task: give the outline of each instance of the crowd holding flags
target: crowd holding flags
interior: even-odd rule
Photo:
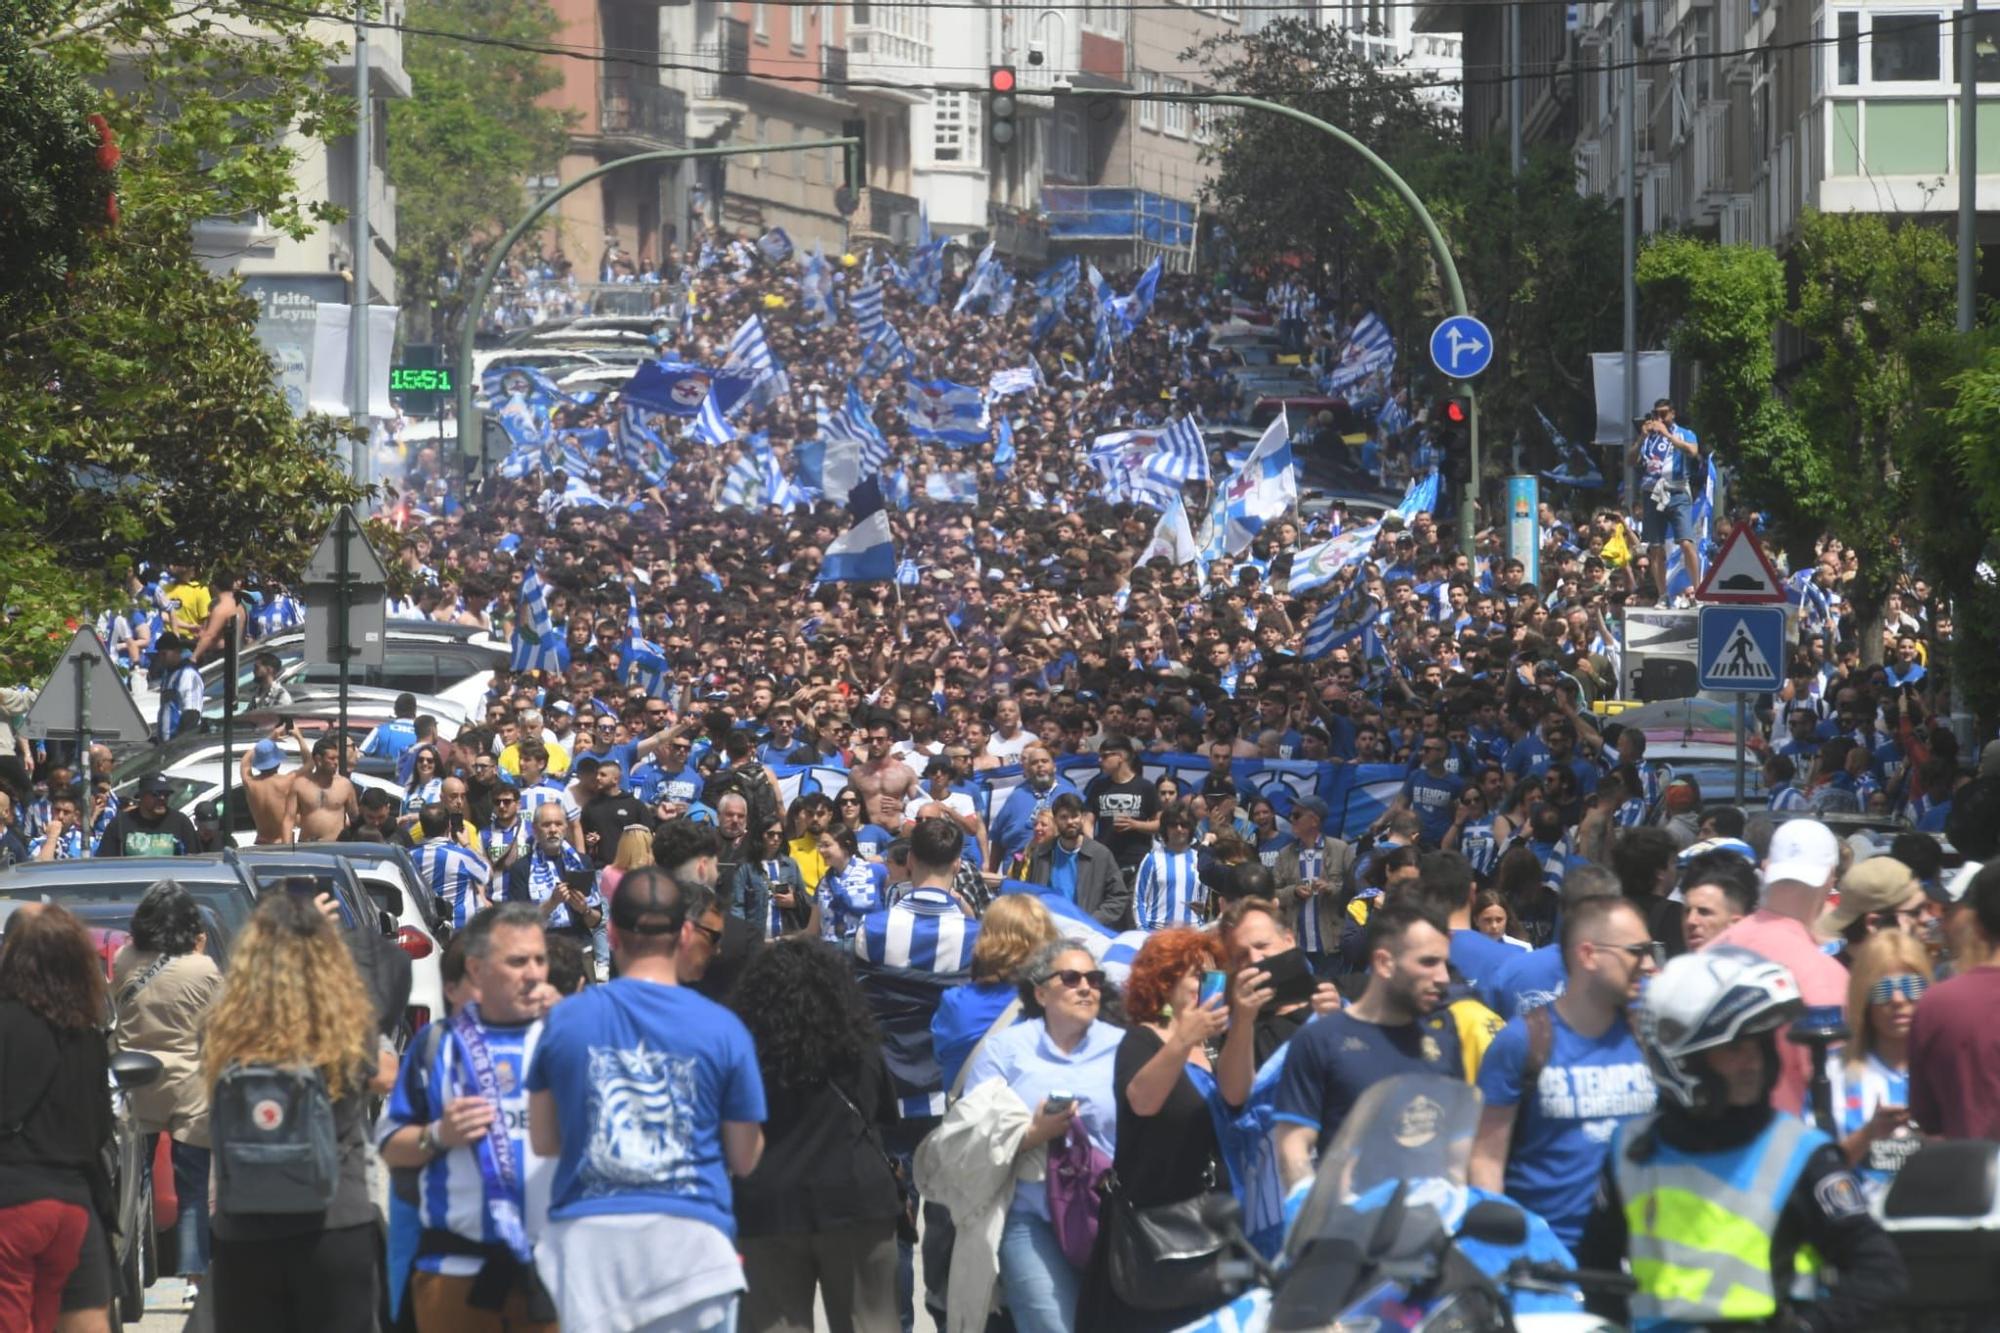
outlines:
[[[567,670],[571,658],[564,635],[556,629],[548,604],[547,589],[532,563],[524,573],[519,596],[517,622],[513,631],[511,668],[516,673],[532,670]]]

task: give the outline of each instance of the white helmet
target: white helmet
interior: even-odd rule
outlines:
[[[1721,946],[1675,957],[1647,983],[1639,1000],[1638,1031],[1661,1094],[1688,1111],[1705,1114],[1719,1111],[1726,1103],[1726,1088],[1698,1054],[1748,1037],[1771,1034],[1800,1015],[1805,1006],[1796,982],[1788,968],[1741,947]],[[1775,1049],[1766,1076],[1776,1079]]]

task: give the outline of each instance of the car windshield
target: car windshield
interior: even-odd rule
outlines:
[[[1478,1125],[1481,1097],[1471,1085],[1434,1075],[1412,1073],[1377,1083],[1359,1099],[1321,1155],[1315,1181],[1287,1239],[1287,1252],[1295,1255],[1309,1242],[1326,1234],[1344,1205],[1389,1183],[1440,1180],[1461,1188],[1466,1184],[1473,1138]]]

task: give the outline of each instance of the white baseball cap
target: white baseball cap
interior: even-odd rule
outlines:
[[[1840,842],[1822,822],[1802,819],[1787,821],[1778,826],[1773,836],[1764,862],[1763,881],[1766,886],[1783,881],[1799,882],[1814,887],[1826,886],[1840,862]]]

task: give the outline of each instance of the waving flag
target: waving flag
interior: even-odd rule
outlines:
[[[897,568],[892,535],[879,484],[875,478],[869,476],[855,486],[849,496],[848,506],[853,522],[850,528],[827,545],[817,582],[888,582],[894,579]]]
[[[622,463],[644,477],[650,485],[659,485],[677,460],[666,443],[646,420],[648,414],[639,404],[627,401],[621,403],[618,436],[618,455]]]
[[[724,477],[718,503],[722,508],[755,509],[762,504],[765,493],[765,472],[758,458],[749,453],[740,454],[731,464]]]
[[[821,434],[827,445],[827,467],[833,470],[836,458],[852,457],[856,462],[851,476],[843,470],[841,475],[848,486],[862,478],[880,473],[890,457],[890,446],[875,426],[871,410],[854,386],[849,385],[842,406],[835,412],[822,411],[819,422]],[[834,482],[829,474],[828,493],[832,497]]]
[[[1053,302],[1059,307],[1065,302],[1080,280],[1081,274],[1081,260],[1073,255],[1048,268],[1034,280],[1034,288],[1038,295]]]
[[[735,435],[712,392],[703,401],[692,432],[694,440],[711,446],[720,446],[734,441]]]
[[[519,594],[517,623],[512,638],[512,670],[517,673],[530,670],[561,671],[568,669],[570,658],[565,636],[554,626],[547,602],[547,590],[534,566],[530,564],[524,573]]]
[[[988,390],[994,397],[1007,397],[1019,393],[1031,391],[1039,386],[1041,382],[1039,367],[1031,362],[1027,365],[993,371],[989,379]]]
[[[1148,468],[1160,479],[1177,484],[1193,481],[1210,482],[1212,475],[1207,447],[1198,426],[1190,416],[1172,418],[1160,439],[1160,446],[1148,461]]]
[[[1265,524],[1286,514],[1298,501],[1287,415],[1282,412],[1273,420],[1243,465],[1217,493],[1222,521],[1218,533],[1224,553],[1232,556],[1247,548]]]
[[[1365,556],[1373,547],[1380,530],[1379,522],[1349,531],[1317,545],[1293,553],[1287,590],[1289,595],[1298,596],[1325,586],[1344,569]]]
[[[990,433],[984,396],[978,387],[944,380],[930,381],[911,379],[905,385],[903,416],[912,434],[919,438],[953,446],[967,446],[986,442]]]
[[[782,228],[774,227],[762,235],[756,242],[756,250],[766,261],[775,265],[782,262],[794,253],[794,246],[789,236]]]
[[[1151,539],[1136,561],[1135,567],[1142,567],[1155,558],[1165,558],[1176,568],[1198,561],[1199,553],[1182,498],[1177,494],[1168,501],[1160,516]]]
[[[1406,523],[1419,514],[1433,512],[1436,506],[1439,490],[1439,475],[1434,469],[1421,479],[1413,477],[1408,484],[1405,495],[1399,503],[1395,512],[1402,516]]]
[[[832,323],[831,295],[832,291],[832,279],[821,245],[816,241],[814,251],[805,261],[800,281],[803,314],[812,317],[815,327],[826,327]]]
[[[628,606],[627,639],[621,654],[619,677],[622,684],[641,684],[650,698],[666,698],[672,683],[669,665],[663,650],[644,636],[635,590],[628,586]]]
[[[1376,424],[1381,435],[1385,439],[1392,437],[1405,429],[1411,424],[1412,418],[1410,413],[1399,396],[1392,395],[1384,403],[1376,418]]]
[[[931,499],[941,503],[977,505],[979,501],[976,474],[970,470],[932,470],[926,476],[925,493]]]
[[[884,375],[898,368],[912,366],[915,358],[900,334],[892,325],[885,322],[865,348],[861,369],[864,374]]]
[[[887,327],[884,312],[884,296],[882,279],[879,274],[867,279],[855,289],[849,301],[849,307],[857,329],[863,336],[872,340]]]
[[[663,359],[641,363],[632,376],[620,390],[621,396],[652,411],[683,418],[692,418],[698,415],[706,399],[713,393],[732,405],[750,390],[752,382],[747,376],[717,375],[703,366]]]
[[[760,377],[775,370],[777,364],[771,349],[760,317],[753,312],[731,337],[724,369],[725,373],[745,373]]]
[[[1162,480],[1148,468],[1147,463],[1157,446],[1157,434],[1146,431],[1128,431],[1097,437],[1086,458],[1103,480],[1098,493],[1109,504],[1129,503],[1142,505],[1162,511],[1180,495],[1179,484]]]
[[[1705,570],[1710,552],[1715,493],[1717,480],[1712,457],[1707,460],[1702,487],[1694,493],[1690,512],[1698,567]],[[1668,557],[1665,595],[1670,598],[1693,593],[1684,562],[1675,554]]]
[[[989,241],[977,259],[971,273],[954,306],[953,314],[962,313],[975,302],[990,299],[997,289],[1002,267],[994,258],[995,243]]]
[[[1387,372],[1395,363],[1395,351],[1393,335],[1386,324],[1371,310],[1356,324],[1343,348],[1340,361],[1323,380],[1326,392],[1337,393],[1350,389],[1378,372]]]
[[[1010,418],[1003,414],[996,419],[996,443],[993,458],[993,465],[998,476],[1004,481],[1009,477],[1016,460],[1015,442]]]
[[[1117,336],[1121,339],[1129,337],[1136,327],[1149,313],[1155,299],[1156,288],[1163,269],[1163,258],[1156,255],[1141,276],[1130,294],[1123,297],[1112,297],[1105,303],[1112,308],[1117,324]]]

